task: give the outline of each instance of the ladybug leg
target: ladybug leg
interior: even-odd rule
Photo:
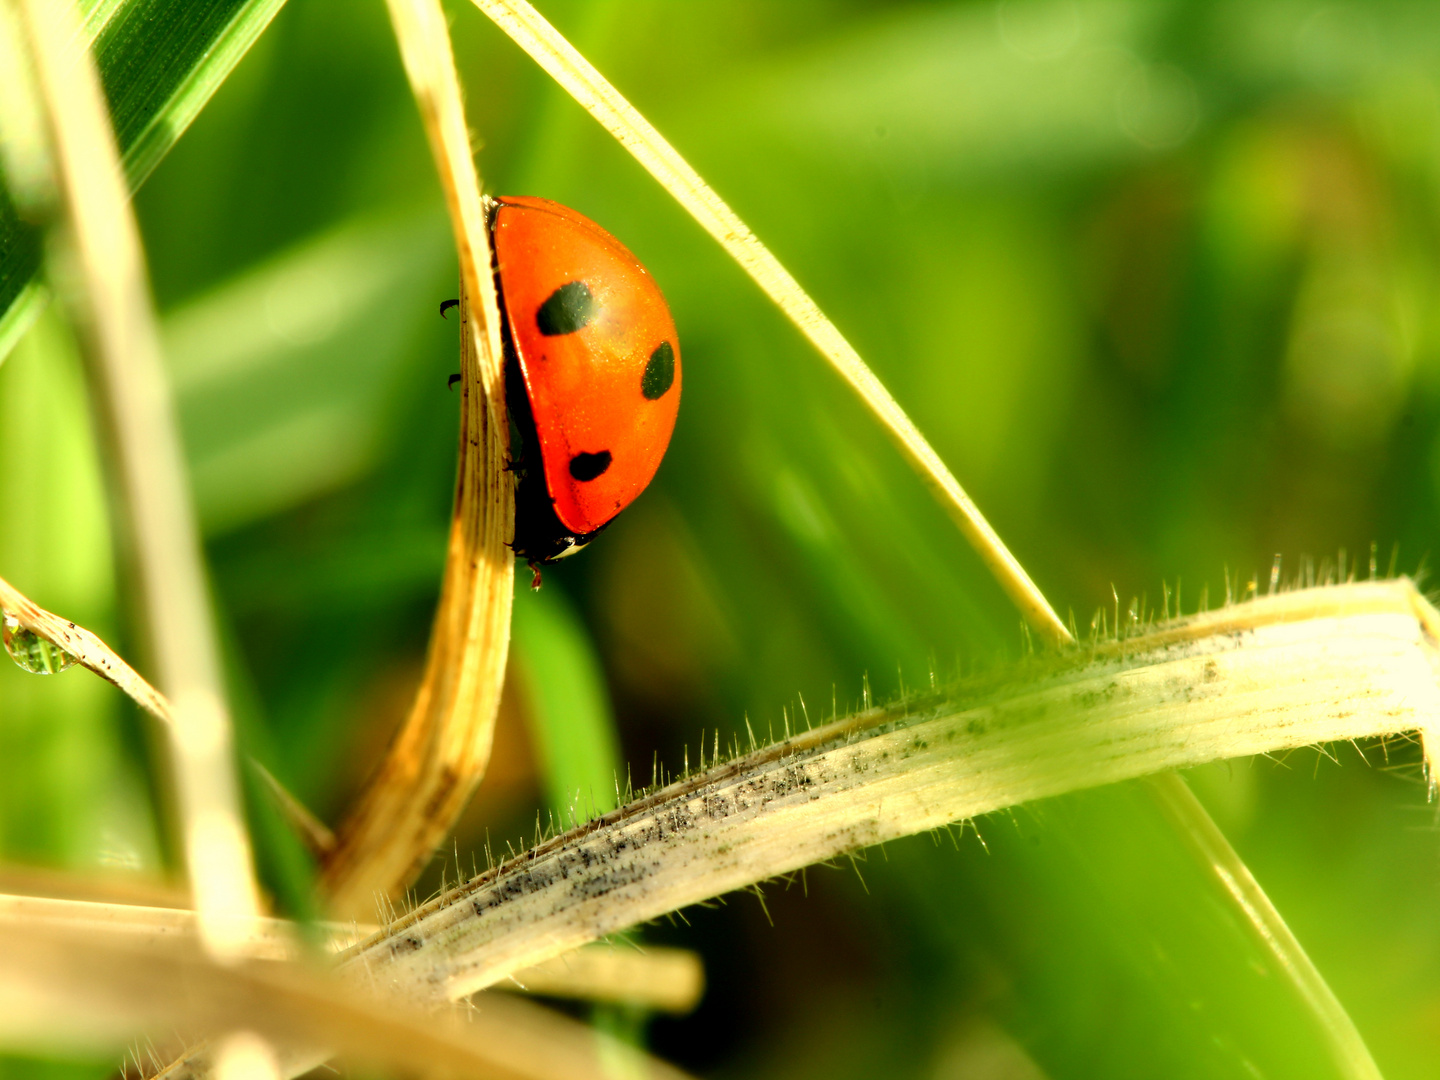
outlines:
[[[458,307],[459,303],[459,299],[450,299],[441,302],[439,310],[441,318],[445,318],[447,310],[453,307]]]
[[[447,389],[453,389],[456,383],[460,381],[462,377],[461,373],[456,373],[449,376],[447,384]]]
[[[542,585],[542,574],[540,565],[537,561],[531,560],[528,564],[533,574],[531,586],[532,591],[538,591]]]

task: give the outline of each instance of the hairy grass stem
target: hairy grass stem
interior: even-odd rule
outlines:
[[[457,998],[607,933],[856,849],[1043,798],[1213,761],[1341,740],[1421,732],[1430,756],[1440,707],[1434,610],[1405,579],[1288,592],[1154,627],[1150,632],[1057,659],[1038,658],[1026,667],[853,716],[713,766],[708,771],[644,794],[629,804],[509,860],[422,906],[347,953],[346,963],[378,984],[421,999]],[[1184,820],[1210,866],[1229,874],[1242,901],[1256,907],[1256,931],[1284,938],[1218,832],[1197,833],[1191,813]],[[1289,963],[1299,949],[1273,946],[1277,960]],[[1353,1044],[1343,1051],[1354,1062],[1369,1060]],[[1174,788],[1161,788],[1162,803],[1175,807]],[[1368,1075],[1359,1062],[1346,1073]],[[1313,978],[1301,965],[1294,977]]]

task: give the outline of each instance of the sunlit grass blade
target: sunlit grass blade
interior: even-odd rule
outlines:
[[[18,342],[30,329],[50,298],[48,290],[37,281],[29,280],[20,290],[10,305],[0,317],[0,363],[8,356]]]
[[[1170,817],[1180,835],[1190,841],[1203,863],[1207,864],[1236,904],[1244,911],[1255,934],[1281,975],[1320,1023],[1316,1025],[1328,1043],[1327,1050],[1340,1075],[1361,1080],[1380,1080],[1382,1075],[1354,1023],[1274,905],[1180,776],[1169,773],[1149,778],[1146,785],[1156,794],[1159,807]]]
[[[130,190],[136,189],[186,130],[281,8],[285,0],[228,0],[218,3],[173,3],[156,0],[128,0],[97,4],[76,37],[94,48]],[[0,363],[45,297],[30,288],[42,260],[39,230],[24,221],[9,200],[0,197]]]
[[[214,95],[280,10],[286,0],[229,0],[208,4],[162,3],[157,0],[126,0],[96,26],[92,46],[99,64],[127,177],[132,191],[140,186]]]

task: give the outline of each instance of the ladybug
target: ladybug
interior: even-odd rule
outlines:
[[[506,350],[508,405],[523,453],[510,466],[517,475],[514,553],[529,562],[538,589],[541,565],[568,556],[585,546],[645,489],[660,465],[676,422],[681,388],[681,362],[675,326],[665,299],[645,267],[612,235],[578,212],[549,200],[529,197],[486,199]]]

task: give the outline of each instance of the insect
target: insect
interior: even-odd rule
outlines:
[[[616,238],[576,211],[541,198],[504,197],[487,201],[507,353],[507,394],[512,422],[523,449],[511,466],[517,476],[514,553],[529,562],[538,589],[541,565],[568,556],[586,545],[646,488],[659,467],[675,426],[681,389],[681,362],[676,331],[668,306],[650,274]]]

